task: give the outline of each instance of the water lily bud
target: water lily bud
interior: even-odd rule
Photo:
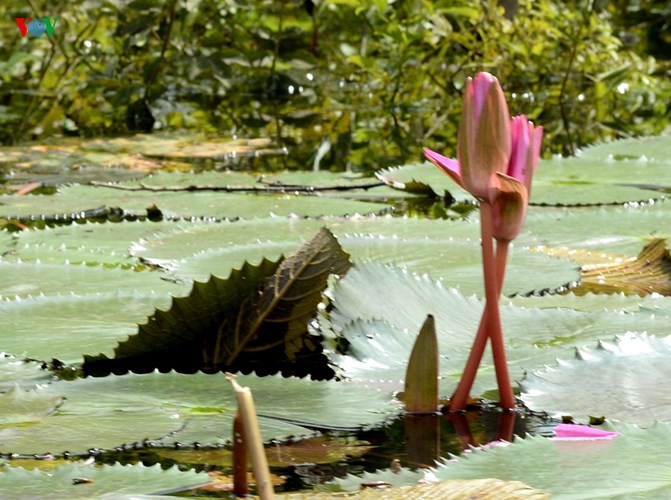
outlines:
[[[543,131],[542,127],[534,127],[532,122],[528,121],[525,115],[514,117],[511,121],[511,154],[506,174],[524,183],[530,194],[531,182],[532,178],[536,170],[539,157]]]
[[[511,150],[510,118],[506,101],[498,80],[489,73],[481,72],[473,79],[468,79],[466,83],[462,116],[459,131],[457,155],[460,167],[463,186],[476,198],[487,199],[490,193],[490,188],[494,182],[494,172],[507,172]]]
[[[511,121],[511,153],[507,169],[503,172],[497,172],[497,182],[491,185],[489,198],[493,200],[494,236],[498,241],[510,241],[518,235],[524,225],[530,193],[532,179],[537,167],[542,139],[542,127],[535,127],[524,115],[515,117]]]

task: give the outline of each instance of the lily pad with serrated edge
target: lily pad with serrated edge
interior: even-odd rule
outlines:
[[[84,452],[90,448],[109,449],[125,444],[142,443],[147,440],[156,445],[172,446],[176,443],[191,445],[196,442],[204,446],[230,444],[233,421],[237,406],[235,394],[223,374],[209,375],[200,373],[188,375],[155,372],[150,374],[79,379],[74,381],[58,381],[35,390],[44,398],[65,398],[58,412],[44,418],[28,427],[6,427],[0,431],[4,452],[27,454],[42,453]],[[359,385],[337,381],[319,382],[298,378],[239,376],[238,383],[252,390],[263,440],[312,435],[317,428],[354,430],[382,424],[399,413],[400,406],[391,393],[375,388],[364,389]]]
[[[38,384],[48,383],[52,380],[52,376],[50,372],[42,368],[40,363],[34,361],[30,361],[0,352],[0,392],[6,391],[16,386],[25,389],[30,388]]]
[[[207,484],[212,481],[206,472],[184,471],[176,465],[164,470],[159,464],[148,466],[142,464],[130,465],[115,464],[98,466],[94,464],[72,462],[61,465],[50,471],[28,470],[18,467],[6,466],[0,474],[0,488],[4,494],[16,498],[149,498],[144,496],[171,490],[186,490],[195,485]]]
[[[616,162],[630,160],[641,160],[643,159],[657,163],[664,163],[671,164],[671,138],[668,134],[658,136],[622,139],[594,145],[583,148],[577,156],[588,159],[606,159]]]
[[[115,267],[107,268],[97,263],[89,266],[85,263],[73,264],[52,264],[37,262],[0,262],[0,272],[4,278],[0,285],[0,298],[9,298],[59,294],[82,294],[112,292],[120,290],[135,290],[149,293],[160,292],[177,294],[184,290],[184,286],[166,281],[159,272],[147,269],[137,271]]]
[[[522,383],[522,398],[526,405],[533,409],[541,409],[555,415],[570,415],[581,421],[586,421],[589,415],[603,416],[648,427],[656,420],[671,420],[671,387],[661,382],[671,377],[671,370],[668,360],[671,353],[671,337],[654,337],[643,334],[628,333],[616,337],[614,341],[600,341],[595,349],[580,348],[573,359],[558,360],[557,364],[529,373]]]
[[[604,252],[636,256],[640,250],[650,239],[671,237],[668,221],[671,216],[671,203],[667,201],[654,204],[598,207],[568,208],[540,207],[530,207],[522,236],[530,238],[530,245],[544,246],[552,248],[565,247],[567,251],[584,249],[594,252]]]
[[[446,457],[434,469],[415,471],[404,469],[396,475],[388,471],[364,475],[365,481],[388,480],[397,485],[414,484],[428,473],[430,480],[444,481],[457,479],[470,480],[494,477],[506,481],[518,481],[550,494],[552,499],[599,498],[666,498],[671,492],[671,480],[666,462],[659,459],[671,445],[671,423],[658,422],[648,429],[620,423],[608,423],[606,429],[622,433],[618,437],[604,441],[557,441],[538,436],[528,436],[523,439],[517,439],[510,445],[473,449],[471,453]],[[335,480],[343,489],[352,490],[360,488],[361,478],[349,475],[342,480]]]
[[[100,187],[74,185],[60,188],[56,195],[24,196],[0,196],[0,218],[14,218],[27,219],[31,217],[39,218],[43,214],[62,214],[66,216],[101,207],[117,207],[127,212],[139,215],[145,215],[148,208],[156,206],[164,216],[175,217],[198,217],[231,218],[295,214],[300,216],[347,215],[362,213],[378,213],[389,209],[389,205],[373,202],[365,202],[336,198],[305,195],[275,194],[254,195],[250,194],[212,192],[173,192],[121,191]]]
[[[143,220],[100,223],[96,222],[75,223],[67,225],[51,227],[47,226],[42,230],[23,231],[14,235],[12,249],[3,256],[3,260],[10,262],[18,261],[31,262],[38,260],[43,263],[60,264],[67,262],[74,264],[82,263],[128,266],[137,266],[141,263],[129,254],[129,248],[133,240],[149,237],[159,232],[196,225],[199,223],[188,221],[163,221],[155,222]]]
[[[665,163],[657,163],[638,161],[615,163],[606,159],[591,158],[554,158],[550,160],[540,160],[533,181],[530,202],[535,205],[584,206],[618,204],[630,202],[646,202],[650,200],[663,198],[662,193],[648,189],[641,182],[642,178],[655,180],[654,185],[658,187],[671,187],[671,166]],[[436,167],[427,163],[420,165],[409,165],[381,171],[377,175],[391,186],[410,192],[424,192],[429,195],[433,193],[439,196],[449,193],[457,201],[464,201],[473,198]]]
[[[357,260],[378,260],[406,266],[412,271],[426,273],[436,278],[443,277],[447,283],[460,287],[465,293],[482,292],[482,275],[478,225],[470,221],[448,221],[385,217],[329,218],[320,221],[279,219],[275,218],[182,227],[174,231],[161,233],[133,244],[131,254],[147,262],[157,264],[171,271],[170,275],[184,279],[206,279],[210,274],[225,275],[242,260],[259,261],[264,257],[274,258],[293,249],[297,242],[309,237],[321,222],[334,232],[345,249]],[[570,260],[551,258],[526,248],[525,238],[521,237],[512,247],[507,280],[504,286],[504,293],[526,293],[534,290],[555,289],[578,279],[577,266]]]
[[[111,352],[116,344],[135,332],[137,323],[144,320],[154,307],[166,307],[170,299],[168,294],[144,293],[128,291],[80,295],[52,295],[0,301],[0,344],[5,352],[18,356],[48,361],[54,358],[67,363],[80,363],[87,352]]]
[[[328,291],[329,307],[320,317],[321,332],[334,342],[340,342],[339,337],[344,337],[350,349],[343,355],[333,353],[329,356],[334,364],[341,367],[343,375],[362,381],[388,380],[387,387],[400,388],[406,364],[416,335],[427,314],[434,314],[439,344],[442,395],[449,395],[462,371],[482,314],[482,302],[474,296],[464,296],[460,291],[392,266],[386,266],[379,263],[358,263]],[[508,305],[500,308],[512,379],[521,379],[525,370],[536,369],[553,362],[556,357],[569,357],[575,346],[635,330],[664,335],[668,330],[667,321],[654,310],[642,309],[634,313],[618,311],[581,312],[577,310],[524,308]],[[495,386],[493,367],[488,353],[481,366],[474,393]]]

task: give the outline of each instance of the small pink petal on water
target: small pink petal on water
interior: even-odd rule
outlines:
[[[549,439],[556,440],[610,440],[620,435],[620,433],[618,432],[605,431],[588,426],[571,424],[560,424],[555,429],[555,437]]]

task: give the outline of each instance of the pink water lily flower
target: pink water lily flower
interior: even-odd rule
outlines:
[[[458,136],[457,158],[460,166],[463,185],[475,198],[485,199],[489,196],[494,173],[505,170],[509,162],[511,151],[510,118],[504,94],[498,80],[488,72],[481,72],[474,79],[468,78],[465,85],[462,113]]]
[[[494,236],[498,241],[510,241],[517,237],[524,224],[530,195],[532,178],[536,171],[539,157],[543,131],[542,127],[536,127],[523,115],[515,117],[511,120],[511,136],[512,148],[509,163],[506,170],[496,172],[497,177],[490,190],[489,198],[493,200]]]
[[[510,135],[511,149],[508,162],[505,167],[490,174],[488,169],[483,175],[488,178],[488,187],[484,198],[493,203],[494,227],[494,235],[497,240],[509,241],[515,238],[521,230],[525,220],[532,179],[537,167],[539,157],[543,131],[542,127],[536,127],[522,115],[513,118],[510,123]],[[463,170],[459,161],[444,156],[424,147],[423,151],[426,158],[437,166],[461,187],[474,194],[472,190],[467,187],[467,182],[463,175]]]
[[[537,167],[542,137],[542,127],[535,127],[524,115],[510,119],[505,98],[498,80],[487,72],[466,81],[463,110],[459,129],[457,161],[425,148],[424,156],[480,201],[480,217],[485,293],[485,310],[461,380],[450,402],[450,411],[460,411],[464,409],[488,340],[491,340],[494,363],[502,408],[514,409],[515,402],[509,378],[498,304],[504,277],[509,244],[521,231],[526,217],[532,178]],[[495,254],[492,240],[497,241]]]
[[[481,72],[474,79],[468,78],[465,86],[462,116],[459,129],[457,155],[458,161],[449,159],[425,148],[423,153],[462,187],[478,199],[488,199],[494,181],[495,172],[507,170],[511,152],[510,120],[506,102],[498,80],[489,73]]]

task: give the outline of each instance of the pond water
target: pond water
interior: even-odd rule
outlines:
[[[514,441],[528,434],[549,436],[556,424],[545,416],[520,409],[515,413],[502,413],[493,405],[485,403],[460,414],[415,415],[399,416],[380,428],[355,431],[340,431],[324,430],[311,437],[266,443],[266,451],[276,492],[289,492],[302,490],[317,489],[349,474],[360,475],[386,469],[397,470],[404,468],[412,470],[430,467],[437,461],[454,458],[472,447],[496,445],[503,436],[508,441]],[[86,453],[70,453],[27,456],[14,455],[6,457],[11,465],[29,468],[51,469],[64,461],[90,459],[99,464],[142,464],[146,466],[159,464],[163,470],[176,466],[183,470],[203,471],[220,478],[225,485],[233,473],[232,452],[230,448],[202,446],[196,443],[175,443],[170,448],[146,442],[125,444],[113,450],[90,450]],[[179,496],[208,496],[207,490],[193,489],[189,485],[166,493]],[[220,497],[222,491],[209,494]],[[366,485],[365,477],[360,484]]]

